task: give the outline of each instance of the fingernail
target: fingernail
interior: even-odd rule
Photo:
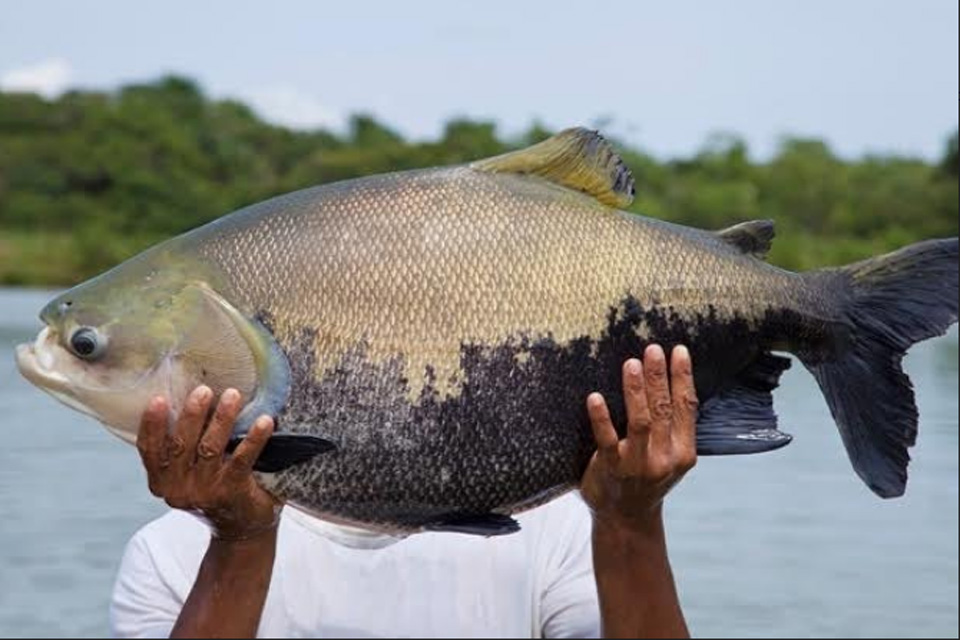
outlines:
[[[272,425],[273,421],[271,417],[267,416],[260,416],[256,421],[255,426],[259,429],[264,430],[269,429]]]
[[[198,402],[205,402],[209,400],[212,395],[212,390],[205,385],[201,385],[194,390],[193,394],[193,398]]]
[[[678,357],[683,358],[689,358],[689,351],[687,347],[683,345],[679,345],[674,349],[676,349]]]
[[[602,395],[599,393],[595,392],[588,395],[587,401],[588,407],[592,408],[596,408],[602,405],[604,401]]]
[[[161,409],[165,402],[164,398],[161,396],[155,396],[151,398],[148,406],[148,410],[153,411],[157,411]]]
[[[645,357],[655,359],[661,359],[665,356],[662,348],[659,344],[654,344],[648,346],[645,352]]]
[[[641,365],[638,359],[631,358],[627,361],[626,368],[628,373],[632,375],[639,375],[641,372]]]
[[[239,392],[235,389],[229,388],[222,394],[221,399],[222,402],[230,403],[230,404],[234,403],[238,400],[240,396]]]

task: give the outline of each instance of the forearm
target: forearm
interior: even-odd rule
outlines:
[[[689,634],[681,608],[668,558],[662,519],[658,517],[642,530],[624,527],[608,521],[594,520],[593,545],[594,567],[599,599],[603,634],[606,638],[687,638]]]
[[[277,532],[274,528],[249,540],[227,541],[212,539],[201,565],[198,576],[171,634],[173,638],[222,637],[251,638],[256,636],[271,578],[276,548]]]

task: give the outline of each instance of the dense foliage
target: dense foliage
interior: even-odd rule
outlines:
[[[547,137],[549,132],[535,125],[521,138],[507,140],[499,136],[493,123],[462,120],[448,122],[439,141],[409,142],[370,116],[354,115],[347,132],[295,131],[265,123],[242,103],[209,100],[190,79],[168,77],[152,83],[125,86],[114,92],[73,91],[51,101],[32,94],[0,93],[0,284],[67,284],[80,281],[162,239],[269,196],[315,184],[386,171],[452,163],[491,155]],[[637,180],[638,196],[634,211],[702,228],[718,228],[750,218],[773,218],[780,229],[771,260],[792,269],[846,262],[923,238],[958,235],[958,184],[957,133],[952,134],[940,163],[900,157],[870,157],[848,162],[835,156],[825,142],[813,139],[787,139],[770,162],[752,162],[745,144],[734,136],[715,136],[692,158],[663,162],[635,149],[621,149]]]

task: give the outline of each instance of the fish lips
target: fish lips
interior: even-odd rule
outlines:
[[[24,343],[17,346],[15,352],[15,358],[18,370],[23,377],[64,404],[87,415],[99,419],[98,414],[75,398],[70,392],[72,386],[65,376],[49,367],[53,364],[53,358],[46,346],[51,331],[47,326],[39,334],[34,343]]]

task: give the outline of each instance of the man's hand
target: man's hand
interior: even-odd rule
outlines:
[[[212,526],[212,539],[203,559],[194,585],[171,631],[171,637],[255,637],[269,587],[276,550],[279,503],[255,482],[252,474],[253,466],[273,431],[273,421],[265,415],[258,418],[247,435],[230,457],[224,455],[242,404],[240,394],[234,388],[224,391],[213,414],[209,419],[213,393],[207,386],[200,386],[190,394],[173,430],[168,433],[168,404],[163,397],[153,398],[142,418],[137,445],[147,472],[151,492],[175,508],[201,511]]]
[[[627,437],[620,441],[602,396],[593,393],[586,401],[598,448],[583,478],[581,491],[594,513],[593,542],[594,571],[597,584],[603,633],[605,637],[654,638],[689,637],[669,563],[662,517],[662,503],[667,494],[696,463],[696,437],[697,403],[689,354],[685,347],[673,349],[669,374],[665,355],[659,346],[651,346],[645,351],[643,364],[634,359],[625,363],[623,373],[623,392],[627,415]]]
[[[247,436],[228,458],[224,453],[242,404],[240,395],[234,388],[224,391],[212,416],[207,421],[213,396],[212,390],[201,385],[190,394],[173,430],[168,433],[168,402],[162,397],[153,398],[142,418],[137,445],[147,472],[150,491],[173,508],[200,511],[212,524],[214,537],[225,540],[245,539],[275,528],[279,506],[272,496],[258,485],[252,475],[253,466],[273,430],[272,420],[265,415],[258,418]]]
[[[616,526],[643,531],[660,525],[662,501],[668,493],[696,463],[696,443],[695,430],[698,408],[689,353],[684,346],[673,349],[669,374],[665,354],[658,345],[647,347],[643,363],[636,359],[627,360],[623,368],[623,392],[627,416],[627,438],[619,440],[604,399],[599,393],[590,394],[586,402],[598,448],[583,478],[581,491],[597,519]]]

